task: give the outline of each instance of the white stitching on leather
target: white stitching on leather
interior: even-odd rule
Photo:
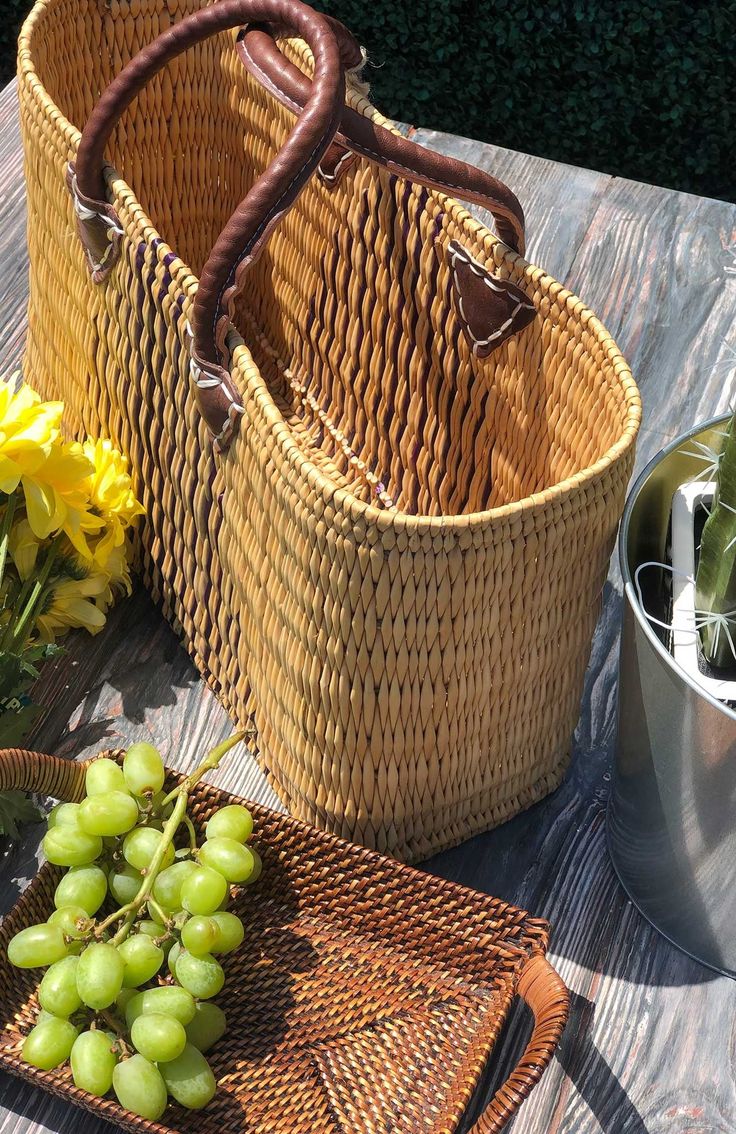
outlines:
[[[456,244],[448,247],[450,257],[453,282],[458,298],[458,305],[466,333],[473,343],[472,352],[477,355],[480,348],[485,347],[503,335],[506,330],[512,325],[517,314],[522,309],[536,311],[535,305],[529,301],[519,300],[506,321],[495,331],[485,339],[478,338],[471,329],[465,310],[461,287],[456,268],[456,260],[460,260],[491,290],[501,294],[508,294],[505,288],[492,278],[487,272],[462,246]]]
[[[338,179],[339,173],[341,168],[345,162],[355,158],[355,153],[348,148],[336,164],[332,172],[325,171],[321,163],[318,166],[318,173],[326,184],[334,184]]]

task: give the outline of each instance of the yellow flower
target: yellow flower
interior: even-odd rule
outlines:
[[[63,406],[61,402],[42,402],[37,394],[27,385],[22,385],[18,391],[14,390],[17,374],[0,382],[0,492],[9,493],[17,489],[22,477],[34,475],[45,462],[53,444],[58,438]]]
[[[54,585],[50,599],[43,612],[35,620],[41,639],[54,642],[57,636],[75,628],[84,628],[91,634],[96,634],[102,629],[105,623],[110,593],[108,579],[103,575],[95,574],[80,580],[70,578],[61,580]]]
[[[42,539],[62,529],[69,534],[76,546],[80,544],[80,550],[86,550],[85,532],[99,532],[104,526],[104,521],[92,511],[86,488],[87,481],[94,469],[79,443],[67,443],[59,441],[52,445],[45,461],[33,476],[22,477],[28,521],[34,533]]]
[[[34,570],[40,546],[40,542],[33,532],[29,523],[26,519],[19,519],[12,525],[8,541],[8,551],[21,580],[25,581]]]

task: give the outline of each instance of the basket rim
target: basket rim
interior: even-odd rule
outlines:
[[[620,435],[595,462],[542,490],[506,504],[474,512],[437,516],[419,515],[398,509],[387,511],[371,501],[362,500],[311,460],[294,440],[262,374],[240,332],[230,324],[231,369],[237,369],[246,381],[256,378],[259,384],[258,409],[272,430],[285,463],[318,490],[325,500],[351,515],[351,520],[420,536],[441,534],[458,537],[501,521],[544,515],[554,504],[563,505],[595,485],[615,463],[623,459],[635,445],[642,417],[641,395],[626,360],[606,328],[582,300],[553,277],[512,250],[455,199],[433,188],[427,195],[443,212],[449,212],[457,226],[471,239],[482,246],[488,259],[499,259],[504,266],[519,273],[548,293],[554,288],[554,300],[593,334],[613,367],[624,397],[624,419]],[[158,261],[166,258],[168,270],[186,297],[184,312],[188,319],[198,281],[191,268],[162,236],[126,180],[108,163],[105,170],[106,184],[115,201],[126,212],[150,245],[155,239]],[[18,40],[18,74],[43,113],[65,137],[73,153],[77,153],[82,132],[68,120],[47,91],[34,65],[32,42],[34,30],[45,18],[52,19],[57,0],[37,0],[23,23]],[[398,132],[365,97],[348,89],[345,100],[354,110]],[[222,463],[235,460],[245,431],[239,429]]]
[[[463,1067],[467,1070],[477,1066],[478,1075],[472,1087],[481,1083],[482,1071],[502,1043],[502,1026],[509,1018],[514,998],[519,993],[521,973],[532,957],[545,955],[547,944],[547,923],[531,917],[518,907],[449,880],[430,875],[373,851],[316,828],[264,804],[247,801],[257,821],[267,817],[287,832],[308,832],[309,837],[338,851],[345,865],[349,866],[349,857],[355,856],[368,863],[376,861],[395,872],[395,877],[409,876],[411,887],[401,887],[414,902],[422,890],[432,888],[437,896],[451,895],[458,906],[492,906],[498,903],[503,907],[500,913],[523,914],[518,926],[523,945],[498,941],[495,946],[509,965],[493,982],[494,1014],[493,1036],[481,1054],[468,1050]],[[15,1048],[0,1045],[0,1068],[72,1104],[95,1112],[107,1120],[133,1130],[145,1130],[153,1134],[168,1134],[179,1127],[160,1120],[154,1122],[130,1114],[111,1097],[100,1100],[59,1079],[57,1069],[40,1073],[24,1064]],[[25,920],[28,911],[20,908],[39,888],[43,889],[43,873],[57,869],[45,861],[0,923],[3,929],[18,918]],[[468,925],[475,923],[484,948],[493,943],[493,928],[476,919],[481,910],[470,908],[460,910],[448,927],[448,933],[454,923],[463,941],[468,937]],[[66,781],[67,788],[74,793],[83,782],[86,768],[96,760],[106,756],[121,759],[123,749],[106,749],[86,760],[53,761],[58,773],[63,763],[75,764],[79,774]],[[203,779],[194,790],[215,803],[223,796],[228,803],[243,799],[228,789]],[[447,959],[438,966],[459,978],[463,972]],[[182,779],[187,773],[167,767],[167,778]],[[40,754],[14,750],[22,763]],[[393,878],[378,884],[393,887]],[[195,1115],[189,1128],[197,1130]],[[466,894],[472,897],[473,903],[463,901]],[[406,950],[399,944],[397,951],[402,954]],[[468,972],[468,980],[478,980]],[[261,833],[268,841],[268,830]],[[467,1106],[472,1089],[463,1105]],[[450,1120],[450,1111],[443,1118]]]

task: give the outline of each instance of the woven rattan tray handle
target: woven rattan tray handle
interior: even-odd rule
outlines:
[[[384,128],[347,106],[343,106],[337,140],[341,145],[412,181],[484,207],[493,214],[500,238],[514,250],[523,255],[525,248],[524,210],[513,192],[502,182],[485,171],[417,144]],[[309,98],[311,83],[308,77],[284,57],[274,41],[274,36],[283,32],[281,28],[249,26],[239,37],[237,51],[246,68],[285,105],[298,113]],[[349,69],[362,61],[362,54],[355,40],[340,22],[331,18],[330,22],[337,36],[345,68]]]
[[[23,749],[0,749],[0,790],[23,790],[49,796],[63,801],[76,802],[84,797],[86,764]]]
[[[570,996],[566,986],[541,952],[532,956],[523,967],[518,981],[517,992],[535,1015],[532,1036],[518,1064],[506,1082],[501,1086],[471,1130],[471,1134],[499,1134],[538,1081],[549,1063],[558,1044],[569,1013]]]
[[[115,262],[121,231],[115,214],[106,200],[103,163],[105,147],[119,118],[148,81],[176,56],[209,37],[252,20],[272,20],[306,40],[313,52],[316,64],[312,94],[288,138],[269,168],[259,177],[220,234],[202,270],[192,315],[194,377],[201,413],[220,446],[229,442],[235,420],[242,412],[237,391],[233,390],[226,363],[226,339],[232,302],[246,268],[256,258],[268,236],[294,202],[333,139],[344,100],[345,82],[340,50],[331,23],[298,0],[223,0],[181,20],[136,55],[103,93],[84,128],[75,164],[70,166],[68,183],[74,198],[80,232],[94,280],[101,283]]]

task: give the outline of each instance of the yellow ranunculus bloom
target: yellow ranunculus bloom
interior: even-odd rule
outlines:
[[[83,628],[92,634],[98,633],[104,626],[108,607],[109,583],[104,575],[96,574],[80,580],[72,579],[64,579],[54,585],[50,599],[45,609],[35,620],[41,638],[46,641],[54,641],[58,635],[74,628]]]
[[[60,442],[52,446],[44,463],[33,476],[23,476],[22,481],[25,497],[28,520],[34,533],[42,539],[61,529],[75,533],[78,542],[80,532],[100,532],[104,526],[104,519],[94,514],[86,488],[86,481],[93,471],[93,467],[81,444]]]
[[[8,551],[21,580],[25,581],[31,574],[35,567],[40,546],[40,542],[26,519],[20,519],[14,523],[9,534]]]
[[[13,492],[18,486],[22,477],[35,475],[47,459],[53,444],[58,438],[63,406],[61,402],[42,402],[37,394],[27,385],[23,385],[15,392],[16,374],[5,381],[0,381],[0,492],[7,493]]]
[[[0,627],[7,622],[6,640],[16,651],[39,637],[50,641],[74,627],[82,627],[95,634],[104,626],[106,614],[116,595],[132,591],[126,532],[143,510],[135,497],[125,458],[106,440],[67,443],[59,435],[63,404],[45,403],[26,385],[16,392],[14,381],[0,384],[0,499],[17,491],[15,502],[0,510],[0,523],[8,556],[1,555],[0,586],[5,588],[7,606],[0,608]]]

